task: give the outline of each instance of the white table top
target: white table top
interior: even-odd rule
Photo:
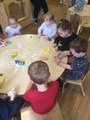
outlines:
[[[25,91],[29,83],[29,77],[27,73],[27,70],[30,63],[34,61],[39,60],[40,57],[48,57],[48,60],[46,61],[49,66],[51,75],[51,77],[54,81],[55,80],[63,73],[64,69],[56,64],[53,58],[53,57],[56,53],[52,46],[53,42],[54,41],[46,41],[42,39],[41,39],[36,35],[20,35],[22,36],[17,36],[10,38],[9,38],[5,40],[10,40],[12,43],[2,48],[0,48],[0,73],[3,73],[6,78],[6,79],[3,85],[1,86],[0,87],[0,92],[2,93],[6,93],[13,88],[15,88],[16,92],[19,94],[23,94]],[[15,63],[15,60],[23,60],[25,61],[25,65],[21,66],[17,66]],[[11,58],[11,56],[13,52],[17,52],[18,54],[15,58]],[[67,62],[67,58],[65,57],[64,56],[61,60],[65,62],[65,63]],[[45,49],[49,49],[49,52],[45,52]]]

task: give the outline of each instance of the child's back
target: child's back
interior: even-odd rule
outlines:
[[[24,96],[25,100],[29,101],[31,103],[31,107],[32,107],[34,111],[40,114],[44,114],[50,111],[54,106],[56,102],[56,97],[58,90],[58,82],[50,82],[52,83],[48,83],[48,89],[44,92],[39,92],[35,86],[33,87],[26,93],[25,94]]]
[[[59,87],[57,80],[56,82],[51,82],[47,84],[48,78],[49,80],[49,74],[50,76],[49,70],[47,64],[41,61],[37,61],[33,63],[33,65],[32,64],[29,68],[29,71],[30,71],[32,71],[33,68],[33,71],[31,76],[30,74],[31,72],[29,72],[29,73],[31,79],[34,81],[35,85],[24,94],[24,99],[30,102],[31,104],[32,109],[36,112],[40,114],[44,114],[50,111],[54,106],[56,102],[56,96],[58,91],[58,87]],[[34,75],[35,76],[36,76],[36,80],[34,76],[33,80],[32,77]],[[33,66],[35,63],[37,66],[38,67],[34,66]],[[35,75],[36,73],[37,75]],[[38,72],[35,72],[36,71]]]

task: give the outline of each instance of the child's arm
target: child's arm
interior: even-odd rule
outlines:
[[[56,25],[55,23],[51,29],[52,29],[52,31],[49,35],[48,33],[48,39],[52,39],[56,34],[57,30]]]
[[[25,91],[26,93],[34,84],[34,83],[30,78],[29,80],[30,82],[27,87]]]
[[[68,50],[66,51],[60,51],[58,52],[60,56],[61,55],[71,55],[70,51]]]
[[[21,25],[19,23],[19,27],[20,31],[19,29],[19,35],[21,35]]]
[[[10,97],[10,101],[14,101],[15,98],[17,94],[15,90],[14,91],[14,87],[11,91],[9,91],[7,95]]]
[[[9,33],[5,32],[5,37],[8,38],[8,34]]]
[[[8,35],[9,30],[9,26],[8,25],[5,29],[5,34],[6,38],[10,37]]]
[[[43,35],[43,31],[45,23],[41,23],[43,24],[38,28],[38,35],[41,36]]]
[[[57,64],[58,65],[66,69],[72,70],[71,66],[68,64],[64,63],[60,61],[59,57],[55,56],[57,57],[54,57],[55,61]]]

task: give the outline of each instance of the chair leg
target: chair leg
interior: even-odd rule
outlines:
[[[62,90],[62,95],[64,92],[64,88],[66,84],[66,82],[64,82]]]
[[[81,25],[79,25],[77,31],[77,35],[78,35],[81,29]]]
[[[89,43],[90,41],[90,36],[89,38]]]
[[[83,96],[85,96],[85,92],[84,91],[82,83],[81,86],[80,84]]]

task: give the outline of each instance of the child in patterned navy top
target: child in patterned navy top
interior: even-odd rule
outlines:
[[[68,52],[69,55],[70,53],[71,52],[74,57],[73,62],[70,64],[66,64],[60,61],[61,60],[57,57],[55,57],[55,60],[58,65],[65,68],[65,70],[63,74],[61,75],[60,80],[65,81],[66,79],[73,80],[78,80],[82,78],[88,65],[88,59],[87,54],[88,44],[86,40],[80,37],[76,38],[75,40],[71,42],[70,46],[70,52]]]
[[[17,18],[13,17],[10,17],[9,20],[9,27],[8,25],[5,29],[6,37],[10,37],[14,36],[19,35],[21,34],[21,30],[20,32],[21,28],[21,26],[22,25],[18,24]]]

